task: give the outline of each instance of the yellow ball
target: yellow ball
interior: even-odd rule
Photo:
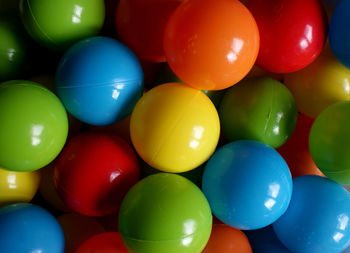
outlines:
[[[304,114],[311,117],[317,117],[317,115],[330,105],[339,101],[350,100],[350,70],[338,62],[328,47],[326,47],[322,54],[309,66],[299,71],[285,75],[285,84],[294,96],[299,111]]]
[[[218,142],[220,133],[220,124],[218,114],[215,107],[211,101],[203,92],[178,83],[168,83],[156,87],[146,93],[137,103],[131,116],[130,129],[131,139],[136,150],[143,160],[156,169],[167,172],[179,173],[188,171],[197,167],[206,161],[214,152]]]
[[[30,202],[36,193],[38,189],[40,181],[41,176],[40,171],[24,172],[16,172],[5,170],[0,168],[0,206],[6,205],[11,203],[24,202]]]

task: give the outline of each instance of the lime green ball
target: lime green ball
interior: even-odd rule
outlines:
[[[340,102],[332,105],[321,112],[314,122],[309,135],[309,147],[312,158],[319,169],[329,178],[339,183],[350,185],[350,101]]]
[[[29,34],[40,44],[49,48],[59,50],[65,50],[76,42],[85,38],[97,35],[103,25],[105,16],[105,9],[104,0],[20,0],[20,11],[23,22]]]
[[[52,92],[40,85],[29,81],[20,81],[10,81],[0,84],[0,167],[8,170],[17,171],[31,171],[39,169],[45,166],[55,159],[60,152],[64,145],[68,134],[68,121],[66,112],[61,102]]]
[[[228,140],[232,141],[245,139],[258,141],[267,144],[274,148],[282,146],[292,134],[295,128],[298,114],[295,101],[291,93],[283,84],[276,80],[264,77],[248,78],[230,88],[225,94],[222,100],[219,111],[222,129],[224,134]]]
[[[212,217],[209,205],[204,195],[197,186],[187,179],[179,175],[166,173],[159,173],[147,177],[136,184],[127,194],[122,203],[119,215],[119,231],[126,246],[131,252],[146,253],[200,253],[205,246],[210,236],[212,224]]]

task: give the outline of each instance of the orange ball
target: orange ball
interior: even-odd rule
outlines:
[[[164,51],[170,67],[179,78],[187,84],[197,89],[210,90],[218,90],[228,88],[244,78],[253,66],[257,57],[259,46],[259,33],[257,25],[250,11],[239,0],[190,0],[185,2],[178,7],[170,18],[164,32]]]
[[[224,224],[214,224],[213,226],[211,235],[208,243],[206,247],[202,253],[230,253],[234,252],[241,253],[253,253],[249,242],[247,238],[243,232],[239,230]]]

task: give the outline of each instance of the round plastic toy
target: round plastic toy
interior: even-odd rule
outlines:
[[[36,252],[59,253],[63,253],[65,244],[64,237],[61,227],[53,216],[49,212],[42,208],[32,204],[22,203],[5,206],[0,208],[0,224],[1,252]]]
[[[299,113],[298,118],[295,130],[292,135],[284,145],[280,147],[277,151],[280,153],[287,163],[293,177],[312,174],[315,175],[323,176],[323,173],[318,169],[316,165],[312,159],[309,149],[309,135],[314,119],[313,119]]]
[[[128,253],[128,252],[124,245],[118,232],[110,232],[108,233],[103,233],[92,237],[83,243],[78,249],[75,253],[91,253],[95,252],[104,253]]]
[[[318,58],[310,65],[302,70],[286,75],[285,76],[285,84],[294,96],[298,109],[300,112],[311,117],[315,117],[322,111],[330,105],[336,102],[350,99],[350,70],[343,66],[333,55],[327,47]]]
[[[184,253],[201,252],[204,248],[210,236],[212,225],[212,217],[209,205],[205,197],[198,187],[184,177],[178,175],[166,173],[160,173],[150,176],[142,180],[133,187],[127,194],[123,201],[119,214],[119,231],[123,241],[128,250],[132,252],[155,253],[162,253],[166,252],[171,253]]]
[[[147,92],[137,103],[131,116],[130,129],[131,139],[136,150],[143,160],[152,167],[162,171],[178,173],[189,171],[197,167],[206,161],[214,152],[219,139],[220,129],[220,124],[218,115],[215,107],[210,100],[204,93],[200,91],[181,84],[171,83],[158,86]]]
[[[131,112],[136,103],[143,93],[143,76],[142,69],[136,56],[124,45],[113,39],[105,37],[94,37],[81,41],[76,44],[65,53],[58,67],[56,75],[56,89],[67,110],[74,116],[83,122],[93,125],[108,125],[126,118]]]
[[[350,31],[343,28],[347,27],[350,21],[349,13],[350,11],[350,2],[346,0],[342,0],[337,6],[334,12],[330,23],[329,30],[329,40],[331,48],[335,55],[338,60],[348,68],[350,68],[350,46],[347,42],[350,38]]]
[[[58,217],[57,218],[57,222],[58,221],[63,231],[65,239],[65,253],[74,253],[78,249],[81,244],[93,236],[105,232],[104,228],[97,221],[90,217],[72,213],[68,214],[64,214]]]
[[[97,35],[101,28],[104,22],[105,12],[104,0],[91,0],[87,1],[83,0],[52,0],[48,1],[44,0],[20,0],[20,11],[23,22],[27,31],[37,42],[46,47],[58,50],[63,51],[78,41],[88,37]]]
[[[270,78],[263,78],[250,78],[243,81],[229,89],[225,94],[222,100],[219,113],[223,132],[225,136],[231,141],[245,139],[260,141],[275,148],[279,147],[284,144],[294,131],[298,115],[296,105],[293,96],[285,86],[278,81]]]
[[[250,0],[247,6],[254,16],[258,25],[260,33],[260,48],[257,60],[257,64],[265,70],[276,73],[290,73],[301,69],[305,67],[315,60],[322,50],[326,39],[326,33],[327,19],[322,6],[318,0]]]
[[[213,224],[212,230],[210,238],[203,252],[201,253],[230,253],[234,252],[245,253],[253,253],[249,242],[247,238],[243,232],[239,230],[223,224]]]
[[[63,147],[67,138],[68,128],[67,114],[61,102],[52,92],[40,85],[29,81],[11,81],[0,84],[0,167],[8,170],[19,171],[32,171],[43,167],[50,163],[59,153]]]
[[[13,203],[22,202],[30,202],[38,190],[40,181],[41,175],[40,171],[26,172],[16,172],[5,170],[0,168],[0,206],[1,206]]]
[[[350,141],[349,128],[350,130],[350,101],[346,101],[344,102],[339,102],[325,109],[316,119],[311,129],[309,139],[309,146],[312,158],[317,166],[326,176],[335,181],[342,184],[350,184],[350,148],[348,144]]]
[[[250,70],[254,65],[259,49],[259,33],[258,28],[253,16],[245,6],[238,0],[193,0],[191,1],[186,1],[177,8],[169,19],[164,34],[164,49],[167,60],[171,68],[179,78],[189,85],[195,88],[205,90],[219,90],[232,86],[243,78]]]
[[[103,133],[92,133],[86,132],[75,137],[70,140],[55,163],[54,170],[54,183],[62,200],[74,211],[81,214],[91,216],[101,216],[111,214],[117,211],[123,198],[126,193],[139,179],[139,168],[137,158],[131,147],[122,139],[116,136],[101,134]]]
[[[254,141],[244,140],[229,143],[218,149],[208,162],[204,171],[202,183],[202,189],[209,202],[213,214],[220,220],[226,224],[235,228],[247,230],[258,229],[271,224],[275,221],[284,213],[288,206],[292,195],[292,180],[290,172],[287,165],[281,156],[272,148],[262,143]]]
[[[274,231],[283,244],[292,252],[300,252],[317,253],[321,252],[334,253],[341,252],[350,245],[350,227],[349,223],[350,215],[350,193],[339,184],[326,178],[312,175],[296,177],[293,181],[293,195],[289,206],[284,215],[273,224]]]
[[[139,57],[152,62],[164,62],[166,61],[163,49],[163,35],[166,24],[169,18],[174,11],[184,0],[120,0],[118,6],[116,14],[116,20],[117,30],[121,40],[133,50]]]

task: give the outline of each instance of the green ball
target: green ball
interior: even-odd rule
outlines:
[[[212,224],[212,217],[209,205],[204,195],[197,186],[187,179],[179,175],[167,173],[159,173],[147,177],[136,184],[127,194],[122,203],[119,213],[119,231],[123,241],[130,252],[145,253],[200,253],[205,246],[210,236]]]
[[[103,25],[105,16],[105,9],[104,0],[20,0],[20,11],[23,22],[29,34],[40,44],[46,47],[62,51],[65,50],[76,42],[85,38],[97,35]]]
[[[260,77],[256,78],[249,78],[235,85],[227,91],[222,100],[219,112],[223,134],[231,141],[246,139],[262,142],[274,148],[282,146],[292,134],[295,128],[298,114],[294,98],[290,92],[283,84],[276,80],[269,78]]]
[[[0,167],[8,170],[17,171],[31,171],[39,169],[45,166],[55,159],[60,152],[64,145],[68,134],[68,121],[66,112],[61,102],[52,92],[40,85],[29,81],[9,81],[0,84]]]
[[[339,183],[350,185],[350,101],[335,103],[321,112],[314,122],[309,135],[309,147],[312,158],[319,169],[329,178]]]

